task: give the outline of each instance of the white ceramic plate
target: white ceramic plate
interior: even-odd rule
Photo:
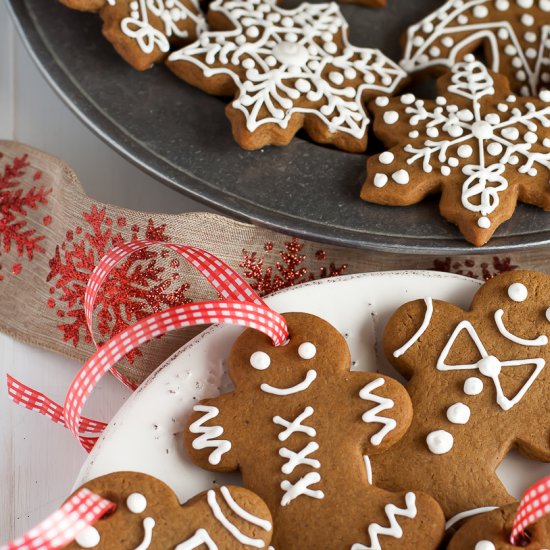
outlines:
[[[144,472],[160,478],[175,490],[181,502],[210,487],[214,481],[222,483],[239,483],[239,475],[207,472],[193,465],[185,455],[181,434],[186,419],[195,403],[204,398],[214,397],[232,387],[225,373],[225,360],[233,342],[242,331],[239,327],[224,325],[212,327],[184,346],[155,371],[130,398],[115,416],[81,469],[75,487],[93,478],[115,471],[127,470]],[[481,283],[464,277],[440,273],[419,271],[375,273],[327,279],[284,290],[266,299],[269,306],[280,312],[301,311],[318,315],[333,324],[347,339],[352,355],[352,370],[377,371],[400,378],[386,360],[378,345],[389,316],[403,303],[428,296],[454,303],[464,308],[469,307],[471,299]],[[550,473],[550,465],[529,460],[512,451],[499,468],[498,474],[509,491],[518,498],[531,483]]]

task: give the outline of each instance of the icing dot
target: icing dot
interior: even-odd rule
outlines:
[[[497,0],[495,3],[495,7],[500,11],[506,11],[510,8],[508,0]]]
[[[499,111],[504,113],[508,111],[509,109],[508,105],[507,105],[504,103],[499,103],[497,106],[497,107]]]
[[[464,25],[466,25],[468,22],[468,18],[466,15],[462,14],[460,15],[459,15],[457,19],[459,24]]]
[[[514,141],[518,139],[519,137],[519,130],[516,128],[512,127],[508,127],[503,129],[502,129],[501,133],[502,135],[505,139]]]
[[[324,45],[324,47],[327,53],[331,54],[335,54],[338,50],[338,49],[337,45],[333,42],[326,42]]]
[[[427,127],[426,134],[429,136],[427,137],[435,138],[439,136],[439,132],[437,128],[435,127],[429,127],[428,129]]]
[[[401,96],[400,100],[402,104],[406,105],[410,105],[414,103],[415,100],[415,96],[412,94],[406,94],[402,96]]]
[[[399,119],[399,114],[395,111],[386,111],[384,114],[383,118],[385,123],[389,125],[395,124]]]
[[[100,535],[96,528],[92,526],[87,526],[84,530],[79,533],[75,539],[76,543],[83,548],[92,548],[96,546],[100,543]]]
[[[306,93],[311,90],[311,85],[307,80],[303,79],[299,79],[295,82],[295,86],[298,91],[302,93]]]
[[[446,166],[442,166],[440,170],[442,175],[444,176],[448,176],[451,174],[451,170],[450,167]]]
[[[447,413],[447,417],[449,421],[455,424],[465,424],[469,421],[471,413],[470,408],[466,405],[462,403],[456,403],[448,408]]]
[[[306,48],[300,44],[282,41],[275,46],[272,51],[274,57],[283,65],[291,65],[299,67],[303,67],[309,60],[309,54]]]
[[[395,158],[393,153],[389,151],[384,152],[379,155],[379,160],[381,164],[387,165],[391,164],[394,160],[394,158]]]
[[[527,143],[532,144],[533,144],[537,143],[538,139],[538,136],[533,132],[529,131],[524,135],[524,139]]]
[[[540,92],[539,97],[540,100],[546,102],[550,102],[550,90],[544,90]]]
[[[454,45],[454,39],[449,36],[447,36],[443,38],[442,43],[445,47],[450,48]]]
[[[488,356],[484,358],[477,362],[477,367],[482,374],[488,377],[495,377],[499,375],[502,367],[501,363],[496,357],[492,356]]]
[[[519,7],[526,9],[532,8],[534,0],[516,0]]]
[[[508,288],[508,295],[510,299],[516,302],[522,302],[526,300],[528,296],[528,289],[524,284],[520,283],[512,283]]]
[[[457,153],[461,158],[467,158],[471,157],[473,153],[473,148],[469,145],[463,145],[458,148]]]
[[[550,323],[550,306],[546,311],[546,318]]]
[[[409,132],[408,136],[412,139],[415,139],[419,137],[419,132],[416,130],[412,130],[414,131]]]
[[[489,139],[493,137],[493,130],[492,125],[485,121],[479,121],[474,123],[472,127],[472,133],[474,137],[478,139],[485,140]]]
[[[537,41],[537,37],[536,33],[532,32],[526,32],[524,35],[525,40],[528,42],[533,43]]]
[[[250,358],[250,363],[252,367],[258,370],[264,370],[269,368],[271,360],[268,354],[264,352],[258,351],[252,354]]]
[[[546,12],[550,12],[550,0],[539,0],[539,7],[542,11]]]
[[[514,56],[517,54],[517,50],[516,47],[510,44],[508,44],[505,48],[504,50],[505,54],[506,54],[510,56]]]
[[[491,226],[491,222],[489,218],[485,216],[483,216],[478,219],[477,223],[479,227],[485,229],[489,229]]]
[[[532,14],[523,14],[521,17],[521,21],[523,25],[527,26],[531,26],[533,25],[535,20]]]
[[[260,33],[259,29],[255,26],[251,26],[253,27],[249,27],[246,31],[247,36],[254,38],[258,37]]]
[[[388,177],[386,174],[378,173],[377,173],[374,178],[374,184],[377,188],[381,188],[385,186],[386,185],[388,181]]]
[[[128,496],[126,503],[127,507],[128,507],[129,511],[135,514],[140,514],[146,509],[147,505],[147,501],[144,495],[140,493],[133,493]]]
[[[410,179],[409,174],[406,170],[402,169],[392,174],[392,179],[397,183],[401,185],[404,185],[409,183]]]
[[[313,358],[316,354],[316,347],[313,343],[309,342],[304,342],[299,346],[298,351],[298,355],[303,359],[308,360]]]
[[[380,96],[376,98],[375,103],[376,105],[380,107],[384,107],[388,105],[389,103],[389,98],[385,96]]]
[[[476,377],[470,377],[465,380],[464,387],[464,393],[472,396],[477,395],[481,393],[484,385],[482,380]]]
[[[535,59],[537,56],[537,50],[533,48],[528,48],[525,52],[526,57],[530,59]]]
[[[487,150],[489,154],[493,156],[497,156],[501,154],[503,150],[503,146],[499,143],[497,142],[493,142],[488,145]]]
[[[437,57],[440,56],[441,52],[440,48],[433,46],[429,51],[431,56],[433,57]]]
[[[490,113],[486,115],[485,119],[489,124],[496,125],[500,123],[501,122],[500,117],[498,114],[494,113]]]
[[[486,6],[479,5],[474,8],[473,13],[474,17],[479,18],[484,18],[488,16],[488,10]]]
[[[482,540],[482,541],[477,542],[474,548],[474,550],[496,550],[496,549],[495,545],[491,542],[486,540]]]
[[[460,163],[458,159],[454,157],[450,157],[448,160],[448,164],[452,167],[458,167]]]
[[[425,41],[423,37],[419,36],[416,36],[413,40],[413,45],[417,47],[419,47],[423,45]]]
[[[337,85],[341,85],[344,81],[344,77],[341,73],[334,71],[333,71],[329,73],[329,78],[333,83]]]
[[[344,70],[344,74],[345,78],[349,80],[354,79],[357,77],[357,73],[356,70],[350,67],[349,67]]]
[[[427,437],[426,440],[429,450],[434,454],[439,455],[448,453],[452,449],[454,441],[453,436],[449,432],[442,430],[432,431]]]

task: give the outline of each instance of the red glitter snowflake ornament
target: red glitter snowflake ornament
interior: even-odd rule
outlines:
[[[115,267],[100,290],[96,304],[97,331],[102,338],[109,339],[140,319],[165,308],[191,302],[185,295],[190,285],[185,283],[168,292],[179,276],[177,272],[167,273],[167,268],[158,264],[159,257],[163,258],[165,254],[150,250],[143,250],[132,255]],[[114,221],[107,216],[105,207],[100,210],[93,205],[91,211],[82,213],[86,225],[76,227],[74,231],[67,231],[66,240],[61,246],[57,246],[54,257],[49,261],[50,269],[47,280],[56,282],[49,290],[52,295],[57,294],[62,305],[57,309],[57,317],[69,320],[57,326],[63,333],[63,339],[77,347],[83,337],[86,344],[92,341],[86,322],[84,308],[84,295],[87,282],[96,264],[109,249],[126,241],[122,234],[113,227]],[[131,240],[145,237],[150,240],[166,242],[170,240],[165,234],[165,225],[156,226],[150,218],[145,232],[136,225],[132,226]],[[139,350],[135,350],[126,356],[130,362],[142,354]],[[121,217],[115,221],[120,229],[126,225],[126,219]],[[54,309],[58,303],[51,297],[47,305]],[[179,266],[179,260],[172,260],[169,267],[173,269]]]
[[[31,167],[27,159],[27,154],[14,159],[11,163],[6,163],[0,176],[0,257],[15,250],[17,257],[32,261],[35,253],[44,253],[44,249],[40,243],[45,237],[37,233],[37,229],[28,229],[28,210],[37,210],[40,206],[48,204],[47,196],[51,193],[51,189],[47,189],[43,185],[38,187],[34,185],[25,191],[25,183],[23,179],[27,174],[27,168]],[[21,262],[13,262],[11,266],[11,273],[17,275],[21,273],[23,266]],[[32,177],[35,182],[39,181],[42,176],[41,172],[35,171]],[[43,225],[48,225],[46,216],[43,221]],[[4,279],[4,275],[0,274],[0,281]],[[0,159],[4,156],[0,154]]]

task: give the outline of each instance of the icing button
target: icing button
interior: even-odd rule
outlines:
[[[456,403],[448,408],[447,413],[447,417],[449,421],[455,424],[467,424],[470,418],[471,413],[470,408],[466,405],[462,403]]]
[[[497,376],[501,373],[502,363],[495,356],[489,356],[482,359],[477,363],[477,367],[482,374],[488,377],[492,378]]]
[[[452,449],[454,442],[453,436],[448,432],[444,430],[439,430],[431,432],[426,439],[429,450],[434,454],[440,455],[448,453]]]
[[[464,386],[464,393],[471,396],[481,394],[484,385],[482,380],[476,377],[470,377],[465,380]]]

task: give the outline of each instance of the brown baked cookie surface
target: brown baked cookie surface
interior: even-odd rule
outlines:
[[[407,71],[441,71],[451,67],[465,56],[483,46],[485,57],[493,70],[507,77],[514,92],[525,96],[536,95],[540,89],[550,87],[550,3],[546,0],[467,0],[461,1],[449,0],[424,19],[408,29],[405,40],[405,52],[401,64]]]
[[[263,498],[272,512],[274,523],[273,546],[278,550],[314,548],[350,550],[412,548],[435,549],[443,536],[444,517],[436,502],[425,494],[404,490],[396,494],[378,488],[370,467],[370,456],[382,452],[404,436],[411,420],[412,410],[407,393],[398,382],[376,373],[350,372],[350,354],[344,337],[326,321],[306,313],[289,313],[284,316],[289,326],[290,338],[286,346],[274,347],[265,336],[254,330],[246,330],[237,340],[229,355],[228,372],[237,389],[214,399],[208,399],[195,406],[185,434],[185,445],[193,461],[200,466],[213,471],[241,470],[245,485]]]
[[[379,204],[403,206],[417,203],[434,193],[441,193],[440,210],[443,216],[458,227],[468,241],[478,246],[487,243],[500,225],[512,217],[518,200],[550,211],[550,91],[542,91],[538,97],[519,98],[512,94],[506,78],[491,71],[471,56],[466,56],[465,61],[456,64],[451,72],[438,79],[438,97],[434,100],[422,100],[409,93],[394,99],[381,97],[370,104],[375,117],[374,132],[389,149],[381,154],[371,156],[367,163],[367,176],[361,191],[362,200]]]
[[[117,504],[116,510],[86,529],[67,548],[75,550],[83,548],[95,548],[109,550],[173,550],[189,550],[197,548],[224,549],[268,548],[272,532],[271,516],[267,507],[259,497],[242,487],[217,487],[198,495],[182,506],[173,491],[161,481],[145,474],[130,472],[117,472],[92,480],[82,486]]]
[[[550,275],[526,271],[501,274],[487,282],[476,294],[469,312],[449,303],[428,299],[406,303],[394,313],[385,329],[384,348],[388,359],[410,381],[407,387],[414,406],[413,422],[407,434],[387,452],[372,458],[373,473],[378,484],[388,490],[401,490],[405,487],[429,493],[440,503],[447,517],[481,507],[502,506],[514,501],[497,476],[496,469],[509,451],[515,448],[532,459],[550,461],[550,371],[547,364],[550,359]]]
[[[513,546],[509,540],[518,504],[511,504],[501,508],[472,518],[460,528],[451,540],[448,546],[448,550],[517,550],[518,546]],[[540,550],[550,548],[550,517],[546,515],[529,528],[525,542],[521,547],[527,550]]]
[[[348,42],[348,25],[335,3],[312,4],[304,2],[292,11],[278,7],[274,0],[217,0],[209,6],[208,21],[211,30],[203,33],[198,41],[171,54],[167,61],[168,67],[181,79],[211,94],[234,97],[226,110],[236,140],[242,148],[251,150],[270,145],[287,145],[302,127],[315,142],[332,145],[347,151],[361,152],[366,149],[369,120],[364,103],[376,95],[393,93],[405,76],[405,72],[378,50],[354,47]]]
[[[198,0],[59,0],[65,5],[74,9],[89,11],[98,11],[103,21],[103,34],[112,44],[121,57],[137,70],[145,70],[166,57],[171,49],[193,42],[206,27],[205,19]]]

